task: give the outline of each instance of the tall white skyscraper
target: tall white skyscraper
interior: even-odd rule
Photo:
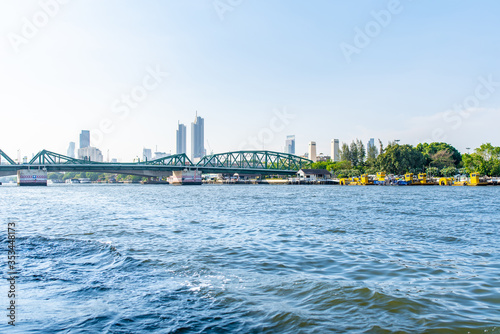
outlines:
[[[184,124],[178,123],[178,128],[176,134],[176,154],[181,154],[186,153],[186,127]]]
[[[204,156],[206,152],[204,146],[204,119],[196,115],[195,121],[191,125],[191,155],[193,159],[200,158]]]
[[[67,150],[67,156],[72,157],[70,158],[75,158],[75,144],[76,146],[75,142],[71,142],[70,141],[69,146]]]
[[[316,148],[316,142],[312,141],[309,144],[309,150],[308,155],[309,159],[315,162],[317,161]]]
[[[285,148],[285,153],[294,154],[295,154],[295,135],[288,135],[286,139]]]
[[[339,139],[332,139],[331,142],[331,159],[333,162],[337,162],[340,161],[339,143]]]

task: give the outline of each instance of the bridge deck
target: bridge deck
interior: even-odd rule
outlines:
[[[0,149],[0,153],[11,164],[0,165],[0,176],[13,175],[22,169],[44,169],[48,172],[91,172],[125,174],[145,176],[162,176],[169,175],[173,170],[196,169],[204,173],[222,173],[257,174],[268,175],[272,174],[293,175],[299,170],[309,165],[312,161],[301,157],[284,153],[269,151],[239,151],[215,154],[203,157],[197,164],[193,164],[186,154],[174,155],[150,161],[131,163],[105,163],[86,160],[76,159],[45,150],[40,151],[28,164],[16,164]]]

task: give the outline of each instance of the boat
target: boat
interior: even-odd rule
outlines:
[[[487,186],[488,182],[477,173],[470,173],[470,178],[466,178],[466,177],[460,175],[460,176],[455,177],[455,181],[453,182],[453,186]]]
[[[68,179],[64,182],[67,184],[79,184],[80,182],[80,180],[78,179]]]

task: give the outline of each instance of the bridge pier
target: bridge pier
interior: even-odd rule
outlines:
[[[47,170],[43,169],[25,169],[17,171],[17,184],[20,186],[47,186]]]
[[[173,175],[169,178],[169,183],[175,185],[201,185],[202,181],[201,172],[197,170],[189,170],[185,169],[187,170],[177,171],[173,171]]]

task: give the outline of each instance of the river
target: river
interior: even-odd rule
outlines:
[[[376,187],[228,185],[181,186],[120,184],[106,185],[63,185],[31,188],[0,185],[0,210],[2,257],[0,272],[7,278],[7,223],[15,223],[17,264],[16,327],[7,325],[7,279],[0,283],[1,302],[0,333],[28,333],[203,333],[297,333],[354,332],[384,333],[397,332],[420,333],[500,333],[500,187]]]

